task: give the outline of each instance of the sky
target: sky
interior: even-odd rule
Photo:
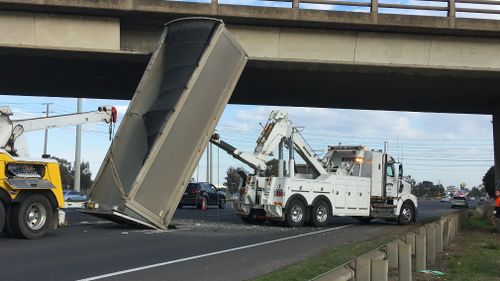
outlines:
[[[302,134],[319,155],[323,155],[327,145],[343,144],[364,145],[370,149],[382,149],[386,140],[389,144],[389,152],[405,164],[405,174],[410,175],[418,181],[428,180],[445,185],[458,185],[464,181],[469,187],[481,184],[482,176],[493,163],[493,148],[491,116],[483,115],[445,114],[406,112],[372,111],[336,109],[301,108],[280,108],[287,111],[295,125],[302,128]],[[275,107],[236,105],[228,105],[216,129],[225,141],[245,151],[252,151],[261,129],[261,124],[265,124],[268,115]],[[45,103],[50,103],[50,115],[76,112],[76,99],[36,97],[27,97],[0,95],[0,105],[9,105],[13,110],[16,119],[44,116]],[[89,162],[94,176],[97,172],[110,144],[108,126],[104,124],[88,124],[83,126],[82,139],[82,159]],[[49,130],[48,153],[74,162],[75,138],[75,127]],[[244,165],[218,149],[214,147],[214,184],[222,184],[227,167],[244,167]],[[96,110],[99,105],[112,105],[118,108],[120,122],[130,101],[118,100],[97,100],[85,99],[83,105],[84,111]],[[231,4],[269,6],[288,8],[292,7],[290,1],[218,0],[222,4]],[[43,151],[43,132],[27,133],[31,156],[40,157]],[[301,9],[316,9],[346,11],[369,12],[369,8],[311,4],[301,4]],[[410,10],[378,9],[382,13],[417,14],[436,16],[445,16],[445,12],[437,12]],[[378,2],[444,6],[447,3],[409,0],[382,0]],[[193,176],[196,180],[204,181],[206,177],[206,160],[203,156]],[[456,16],[491,18],[500,18],[500,15],[460,14]],[[500,7],[458,3],[457,6],[496,9]],[[182,0],[188,2],[211,2],[208,0]],[[355,0],[359,2],[369,2],[369,0]]]
[[[491,116],[485,115],[447,114],[336,109],[237,105],[227,105],[216,130],[225,141],[244,151],[253,151],[256,140],[271,110],[278,109],[288,112],[291,120],[311,146],[322,157],[327,146],[341,143],[345,145],[363,145],[370,149],[383,149],[384,141],[388,141],[389,153],[404,164],[406,175],[410,175],[418,181],[428,180],[445,185],[458,185],[464,181],[469,187],[481,184],[482,176],[493,163],[493,148]],[[44,103],[50,103],[50,115],[64,114],[76,112],[76,99],[39,97],[27,97],[0,95],[0,106],[7,105],[14,111],[13,119],[19,119],[43,116],[45,109]],[[95,176],[110,144],[108,124],[83,124],[82,141],[82,159],[89,162],[93,175]],[[75,127],[49,129],[48,154],[74,161],[75,141]],[[222,185],[227,167],[244,167],[248,171],[252,170],[215,146],[213,150],[214,184]],[[122,119],[130,101],[83,99],[83,111],[91,111],[102,105],[112,105],[118,108],[118,123]],[[40,157],[43,152],[44,132],[26,133],[31,157]],[[192,177],[196,180],[206,181],[206,159],[204,155]]]
[[[267,1],[257,0],[218,0],[218,4],[231,4],[257,6],[265,6],[287,8],[291,8],[292,5],[291,0],[286,1],[272,0]],[[350,6],[325,4],[318,4],[300,3],[299,7],[302,9],[308,9],[331,10],[338,11],[361,12],[367,13],[371,11],[369,7]],[[446,16],[447,12],[443,11],[416,10],[388,8],[379,8],[379,13],[396,14],[407,14],[433,16]],[[446,7],[447,3],[442,1],[420,0],[378,0],[379,3],[396,4],[404,4],[416,6],[433,6]],[[470,8],[496,10],[500,10],[500,3],[493,5],[462,3],[456,3],[456,8]],[[480,18],[493,19],[500,19],[500,14],[469,13],[457,12],[456,17]],[[212,0],[170,0],[168,1],[189,2],[210,3]],[[371,3],[371,0],[354,0],[348,2]],[[303,0],[300,2],[307,2],[307,0]]]

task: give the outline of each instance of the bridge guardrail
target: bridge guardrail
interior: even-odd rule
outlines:
[[[425,270],[428,264],[433,264],[437,256],[456,237],[468,218],[468,213],[462,210],[451,213],[440,218],[436,221],[421,226],[392,241],[327,272],[312,279],[309,281],[346,281],[351,280],[362,281],[387,280],[389,271],[393,270],[398,272],[400,281],[412,281],[412,275],[413,269],[420,270]]]
[[[493,19],[500,19],[500,0],[264,0],[255,2],[261,2],[264,7],[266,3],[281,3],[286,4],[280,8],[289,8],[293,10],[304,9],[312,9],[325,10],[368,13],[375,14],[393,14],[416,15],[423,15],[454,18],[470,18]],[[226,4],[221,0],[210,0],[211,5],[237,5],[242,6],[246,4]]]

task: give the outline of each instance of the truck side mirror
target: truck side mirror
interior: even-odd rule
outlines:
[[[398,178],[401,179],[403,178],[403,165],[401,164],[399,164],[398,174]]]

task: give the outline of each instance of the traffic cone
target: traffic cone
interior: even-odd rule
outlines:
[[[207,210],[207,200],[204,196],[202,199],[202,203],[201,210]]]

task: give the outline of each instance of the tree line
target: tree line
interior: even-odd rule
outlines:
[[[65,159],[56,157],[51,157],[59,162],[60,172],[62,184],[63,189],[73,189],[74,185],[75,167],[72,163]],[[92,174],[90,170],[90,166],[88,161],[80,163],[80,188],[82,193],[88,194],[93,183],[93,181],[91,178]]]

